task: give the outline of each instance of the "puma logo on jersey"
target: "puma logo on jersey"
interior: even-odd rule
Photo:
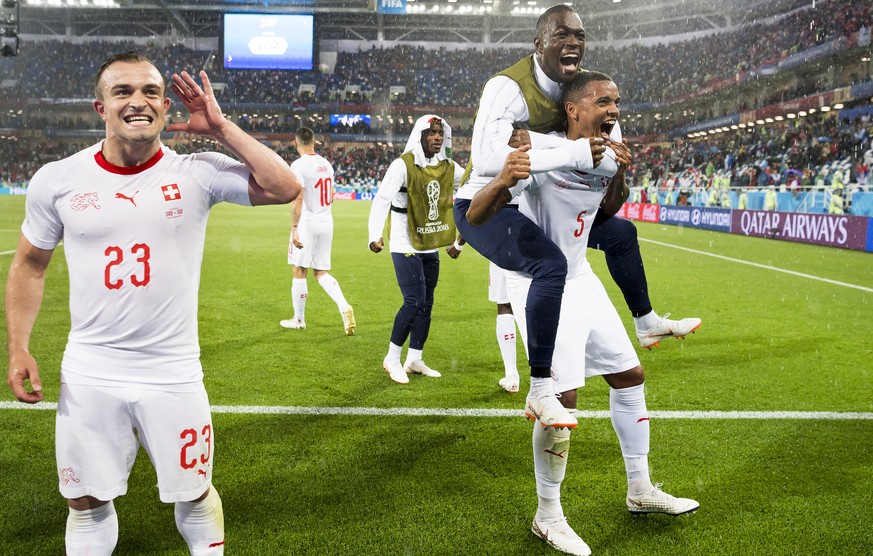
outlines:
[[[80,481],[75,475],[75,473],[71,467],[67,468],[62,468],[59,473],[60,479],[64,485],[68,485],[70,482],[79,483]]]
[[[124,199],[130,201],[135,207],[137,206],[134,197],[138,194],[138,190],[132,195],[134,196],[129,197],[125,195],[122,193],[116,193],[115,198],[118,199]]]
[[[92,205],[96,209],[100,209],[99,198],[97,192],[90,192],[74,195],[71,199],[71,209],[77,212],[83,211]]]

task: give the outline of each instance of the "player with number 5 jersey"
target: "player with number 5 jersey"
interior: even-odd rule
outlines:
[[[568,120],[567,139],[602,137],[608,145],[599,168],[585,172],[573,168],[532,175],[526,162],[528,145],[509,155],[502,172],[473,197],[467,217],[486,220],[515,195],[520,195],[519,210],[538,225],[567,258],[568,274],[562,298],[552,367],[560,402],[572,413],[577,409],[577,389],[584,386],[587,377],[603,376],[609,387],[610,416],[624,458],[627,480],[626,508],[633,514],[661,513],[678,515],[695,511],[700,505],[692,499],[673,497],[651,482],[648,463],[650,443],[650,421],[644,393],[645,374],[620,318],[602,284],[592,270],[586,256],[590,228],[599,209],[613,215],[628,196],[625,173],[633,158],[627,144],[606,139],[619,119],[619,89],[610,77],[594,70],[578,73],[561,91]],[[532,438],[538,506],[531,530],[552,547],[567,554],[590,556],[590,547],[571,529],[562,510],[560,489],[568,466],[571,431],[544,426],[535,426]],[[520,272],[507,272],[507,289],[526,347],[530,345],[524,320],[531,277]]]
[[[34,404],[44,398],[38,365],[28,348],[43,296],[47,266],[61,240],[69,269],[71,329],[61,365],[55,435],[58,486],[69,507],[65,538],[65,555],[110,556],[118,541],[119,527],[113,499],[127,493],[128,478],[141,445],[156,471],[160,500],[174,504],[175,523],[191,554],[223,555],[224,521],[221,500],[212,484],[215,438],[201,366],[197,316],[199,286],[207,220],[211,207],[222,201],[245,206],[288,203],[300,193],[300,183],[284,160],[224,117],[206,73],[200,72],[202,87],[187,71],[172,76],[172,89],[190,114],[187,122],[173,123],[167,130],[208,136],[239,159],[217,153],[177,154],[160,143],[171,102],[163,76],[151,61],[134,51],[108,57],[96,75],[94,108],[105,124],[106,139],[61,161],[47,164],[36,173],[28,187],[25,220],[7,279],[6,298],[9,362],[7,382],[18,401]]]

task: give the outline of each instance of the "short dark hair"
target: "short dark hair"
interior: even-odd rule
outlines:
[[[573,7],[565,4],[558,4],[550,7],[543,12],[539,17],[536,24],[536,37],[541,38],[543,34],[547,31],[548,24],[552,15],[566,12],[577,13]]]
[[[157,69],[158,69],[154,62],[147,57],[135,51],[130,51],[119,53],[112,55],[105,59],[96,75],[94,83],[94,92],[96,98],[102,100],[102,93],[100,89],[100,83],[102,76],[108,67],[116,62],[131,63],[147,62]],[[166,95],[167,84],[160,70],[164,94]]]
[[[300,143],[308,145],[313,144],[314,140],[314,134],[313,130],[307,127],[301,127],[296,131],[295,136],[295,140]]]
[[[571,82],[564,84],[562,94],[562,102],[569,102],[578,98],[588,87],[590,83],[597,81],[615,81],[608,75],[598,71],[585,70],[577,73]]]

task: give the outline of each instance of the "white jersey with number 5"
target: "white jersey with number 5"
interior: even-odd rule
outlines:
[[[62,364],[61,379],[65,383],[116,386],[122,383],[166,390],[187,391],[201,388],[202,373],[197,323],[198,291],[209,208],[221,201],[250,206],[248,191],[249,172],[243,164],[218,153],[180,155],[164,147],[146,163],[135,167],[117,167],[104,160],[99,143],[65,159],[45,165],[34,176],[28,188],[23,233],[33,246],[51,251],[62,241],[69,271],[71,328]]]
[[[568,262],[568,280],[586,271],[590,268],[586,258],[587,246],[590,229],[611,178],[578,171],[555,171],[533,175],[526,180],[521,181],[511,192],[515,195],[521,194],[519,208],[523,214],[539,225],[550,239],[555,242],[565,255]]]
[[[319,155],[314,154],[305,154],[290,164],[292,170],[303,185],[303,206],[301,212],[301,221],[307,220],[314,221],[332,221],[331,207],[333,198],[333,188],[335,176],[333,167],[326,159]]]

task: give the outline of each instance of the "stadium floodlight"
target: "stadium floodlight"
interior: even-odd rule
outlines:
[[[838,103],[833,106],[833,109],[837,110],[841,110],[845,107],[844,106],[842,103]]]
[[[17,0],[0,0],[0,6],[4,9],[15,9],[17,6]]]
[[[797,114],[793,113],[789,113],[785,116],[789,119],[795,119],[797,116]]]
[[[823,112],[828,112],[832,109],[828,106],[823,106],[819,109]]]
[[[799,116],[797,117],[804,117],[808,114],[807,113],[806,111],[799,111],[797,115]]]

